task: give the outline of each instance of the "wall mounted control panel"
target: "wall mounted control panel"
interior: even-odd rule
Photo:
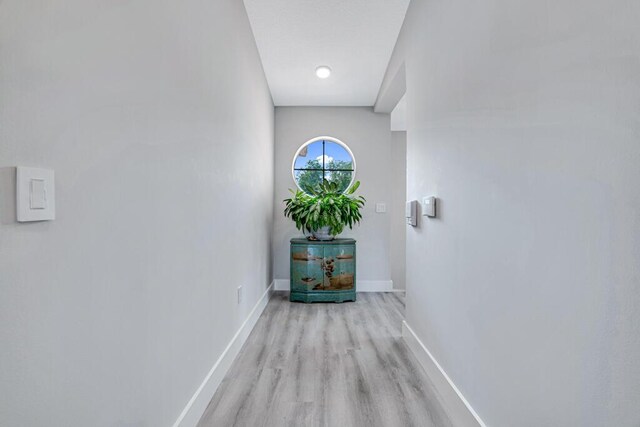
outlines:
[[[435,217],[436,215],[436,199],[433,195],[429,197],[424,197],[422,201],[422,215],[424,216],[431,217]]]
[[[415,200],[411,201],[406,202],[405,215],[407,224],[413,226],[417,226],[417,208],[418,202]]]

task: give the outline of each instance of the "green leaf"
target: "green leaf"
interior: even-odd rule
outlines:
[[[344,184],[337,181],[330,182],[324,178],[321,183],[317,184],[308,194],[300,190],[296,191],[290,190],[294,197],[282,200],[285,205],[284,215],[294,221],[298,230],[309,231],[325,226],[329,226],[333,234],[338,234],[344,230],[345,226],[351,228],[361,220],[362,216],[360,210],[364,207],[365,199],[361,196],[353,196],[354,192],[359,188],[360,182],[356,181],[345,193],[340,192]]]

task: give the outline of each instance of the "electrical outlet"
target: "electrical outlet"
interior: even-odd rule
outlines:
[[[239,305],[242,301],[242,286],[239,286],[237,289],[237,302]]]

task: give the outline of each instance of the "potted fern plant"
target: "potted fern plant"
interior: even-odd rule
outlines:
[[[309,194],[299,190],[295,191],[291,190],[293,197],[284,200],[285,206],[284,214],[294,221],[298,230],[312,233],[313,239],[320,240],[332,240],[343,231],[347,225],[351,230],[354,224],[358,224],[362,217],[360,210],[362,209],[366,200],[361,196],[353,195],[360,185],[358,180],[344,192],[340,191],[338,182],[324,181]]]

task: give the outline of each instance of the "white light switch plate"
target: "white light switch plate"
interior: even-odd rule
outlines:
[[[55,191],[54,170],[25,167],[17,167],[16,184],[16,197],[17,219],[20,222],[51,220],[55,219]]]
[[[384,203],[376,203],[375,208],[376,213],[386,213],[386,204]]]

